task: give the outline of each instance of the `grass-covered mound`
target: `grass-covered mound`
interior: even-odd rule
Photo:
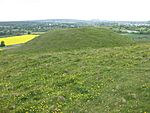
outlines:
[[[149,105],[150,91],[150,44],[148,43],[142,43],[132,44],[132,46],[127,46],[130,41],[126,37],[124,38],[113,32],[105,29],[97,28],[80,28],[78,29],[70,29],[50,31],[48,34],[43,35],[20,47],[14,48],[10,50],[5,50],[0,52],[0,113],[149,113],[150,111]],[[27,54],[21,54],[23,53],[29,53]]]
[[[140,45],[136,45],[128,47],[104,48],[96,49],[92,49],[73,51],[50,53],[26,55],[11,54],[6,56],[1,55],[0,58],[0,102],[0,112],[3,113],[13,112],[16,113],[23,113],[27,112],[32,113],[44,113],[49,112],[62,113],[109,113],[107,112],[116,113],[148,113],[150,110],[149,106],[150,104],[149,97],[150,99],[150,75],[150,58],[150,45],[144,44]]]
[[[59,51],[74,50],[88,48],[92,48],[109,47],[120,46],[125,45],[130,43],[131,41],[129,38],[125,37],[122,36],[107,29],[102,28],[90,27],[85,27],[81,28],[76,28],[68,29],[54,30],[50,31],[47,33],[43,35],[42,35],[38,38],[33,40],[28,43],[24,44],[20,49],[19,47],[19,51],[30,52],[34,52]]]

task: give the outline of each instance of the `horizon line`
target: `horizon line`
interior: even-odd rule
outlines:
[[[26,22],[35,21],[39,21],[52,20],[71,20],[84,21],[102,21],[115,22],[149,22],[150,20],[150,19],[148,20],[114,20],[100,19],[78,19],[64,18],[52,18],[50,19],[33,19],[29,20],[31,19],[25,20],[5,20],[7,21],[0,20],[0,22]]]

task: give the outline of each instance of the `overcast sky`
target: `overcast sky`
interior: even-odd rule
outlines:
[[[83,19],[88,20],[92,19],[109,20],[122,20],[141,21],[145,21],[150,20],[150,0],[0,0],[0,21],[11,21],[26,20],[30,20],[51,19]]]

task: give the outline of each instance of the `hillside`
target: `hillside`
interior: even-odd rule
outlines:
[[[108,47],[112,47],[126,45],[132,42],[131,41],[129,38],[118,35],[120,34],[115,33],[110,30],[102,28],[87,27],[83,28],[74,28],[70,29],[54,30],[50,31],[47,33],[43,35],[42,35],[38,38],[33,40],[28,43],[24,44],[22,47],[17,50],[16,48],[15,51],[32,52],[53,52],[60,51],[73,50],[89,48],[93,48]]]
[[[128,39],[127,37],[123,37],[109,30],[98,28],[79,28],[77,29],[68,29],[51,31],[23,45],[23,46],[0,52],[0,113],[149,113],[150,111],[149,104],[150,106],[150,75],[150,43],[143,43],[132,44],[132,40]]]

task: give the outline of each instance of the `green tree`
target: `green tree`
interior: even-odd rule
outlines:
[[[0,47],[4,47],[5,46],[5,42],[3,41],[1,41]]]
[[[28,34],[31,34],[30,30],[29,32],[28,30]]]

